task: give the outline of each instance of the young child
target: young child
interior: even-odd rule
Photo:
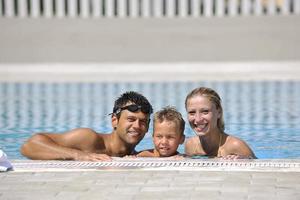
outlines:
[[[184,132],[185,126],[185,122],[180,113],[173,107],[166,106],[162,109],[154,114],[153,129],[153,137],[154,149],[144,150],[137,154],[137,157],[169,157],[178,155],[177,149],[180,143],[182,145],[185,139]]]

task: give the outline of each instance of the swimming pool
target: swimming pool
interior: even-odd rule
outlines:
[[[10,159],[25,159],[19,152],[20,145],[34,133],[43,131],[52,132],[61,132],[78,127],[90,127],[99,132],[111,132],[110,118],[107,114],[111,112],[115,98],[125,91],[133,90],[143,93],[151,102],[155,110],[167,105],[176,106],[186,119],[184,104],[186,94],[192,89],[199,86],[211,87],[219,93],[223,101],[226,132],[244,139],[251,146],[258,158],[270,159],[275,158],[300,158],[300,81],[258,81],[254,82],[234,81],[205,81],[203,82],[151,82],[147,83],[137,82],[103,83],[0,83],[0,148],[5,151]],[[143,141],[137,146],[137,150],[152,148],[151,127]],[[194,136],[188,125],[185,132],[186,136]],[[179,152],[184,152],[182,145]]]

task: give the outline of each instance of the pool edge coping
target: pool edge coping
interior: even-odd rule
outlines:
[[[189,81],[212,80],[220,81],[241,80],[245,81],[270,80],[300,80],[300,60],[292,61],[249,61],[213,62],[166,62],[148,63],[144,62],[126,63],[63,63],[28,63],[24,64],[18,63],[0,63],[0,82],[129,82],[143,82],[174,81]]]
[[[245,160],[241,159],[232,161],[233,160],[209,159],[191,159],[175,160],[155,158],[142,158],[144,159],[129,158],[121,159],[119,158],[110,162],[93,162],[71,161],[57,161],[49,160],[45,161],[37,160],[12,160],[11,162],[15,169],[10,172],[50,172],[93,171],[158,171],[156,170],[163,171],[245,171],[268,172],[300,172],[300,159],[257,159]]]

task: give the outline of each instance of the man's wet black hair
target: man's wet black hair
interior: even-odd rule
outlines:
[[[117,111],[125,106],[130,102],[131,103],[148,109],[149,111],[150,112],[144,114],[149,114],[149,115],[153,113],[153,109],[152,106],[146,97],[145,97],[139,93],[133,91],[129,91],[122,94],[121,95],[121,96],[116,99],[114,105],[113,109],[113,113],[116,114]],[[119,112],[117,115],[118,119],[120,116]]]

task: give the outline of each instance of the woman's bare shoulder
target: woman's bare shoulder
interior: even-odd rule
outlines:
[[[255,158],[255,156],[253,152],[247,143],[243,140],[237,137],[230,135],[228,135],[225,142],[224,147],[226,154],[230,154],[241,155],[248,156],[254,158]]]
[[[192,136],[194,137],[190,137],[186,139],[185,144],[189,144],[187,145],[193,144],[200,143],[199,138],[198,136]]]
[[[203,155],[203,152],[200,141],[198,136],[192,136],[194,137],[187,138],[184,145],[185,147],[185,154],[189,156],[198,155]]]
[[[247,145],[246,142],[239,138],[232,135],[227,135],[225,142],[225,144],[224,145],[229,147],[236,148]]]

